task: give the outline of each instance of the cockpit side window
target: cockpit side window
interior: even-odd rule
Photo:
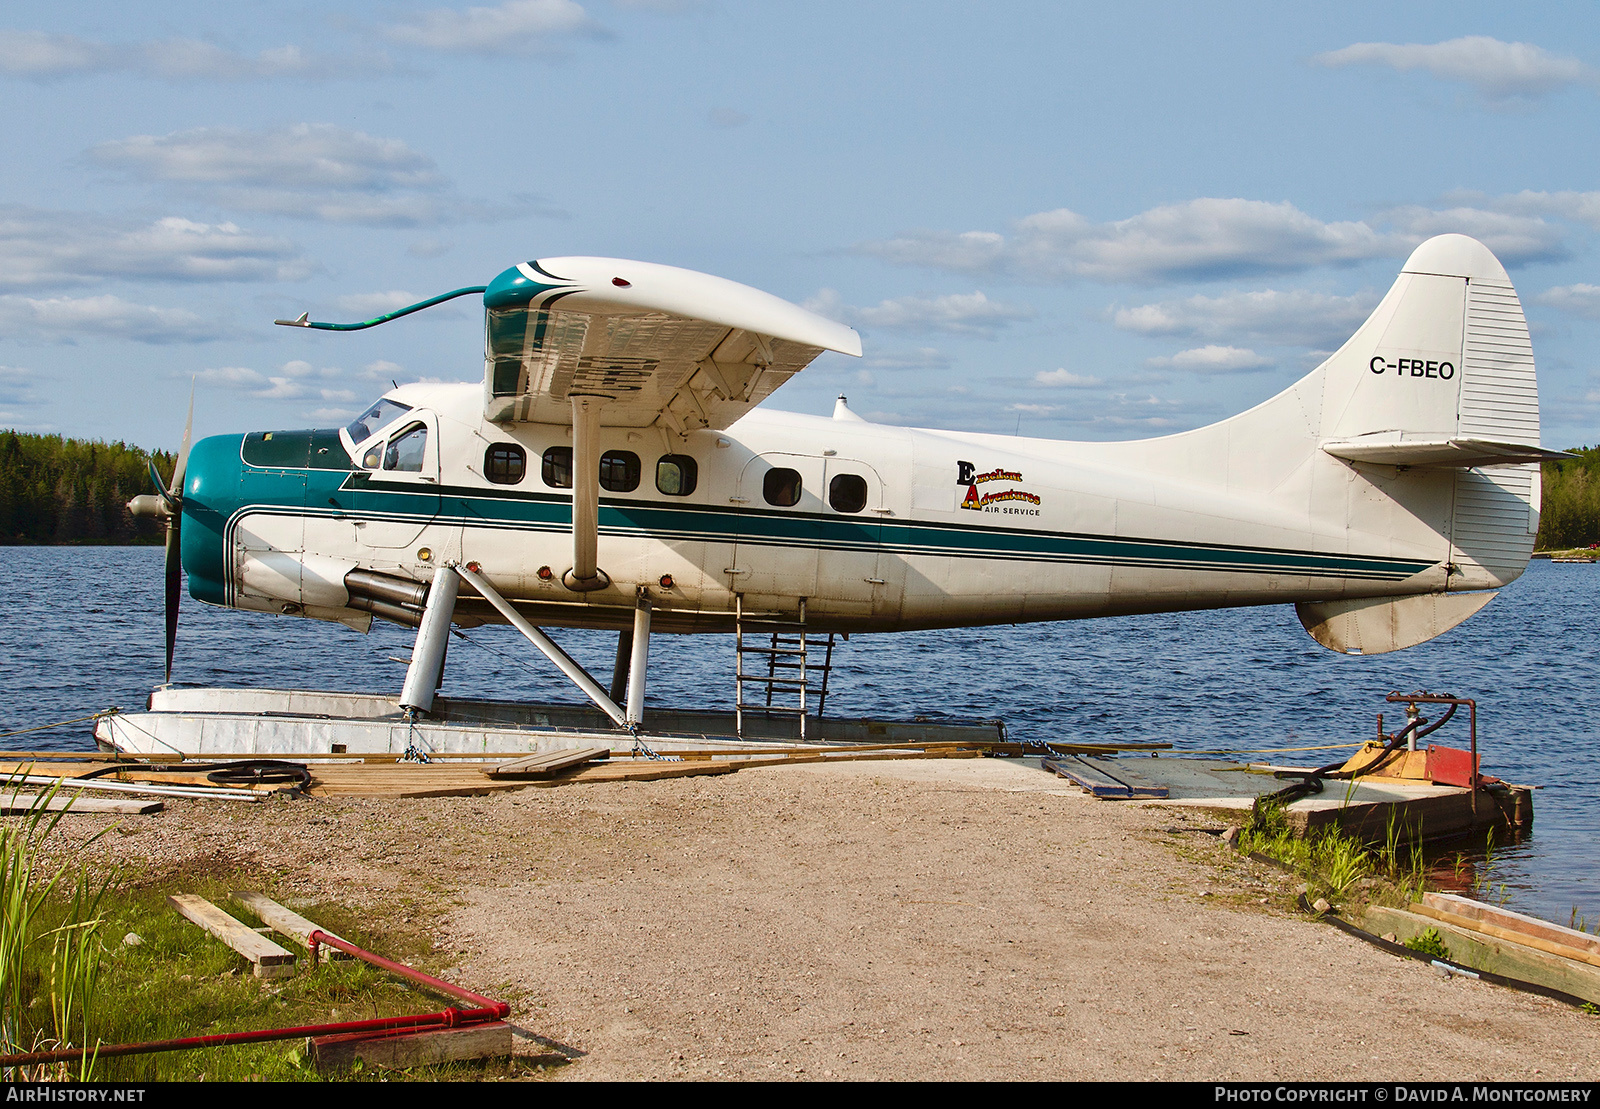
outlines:
[[[401,415],[411,410],[410,406],[382,397],[345,429],[353,443],[358,445]]]
[[[421,423],[409,427],[390,438],[383,459],[383,469],[391,471],[421,473],[426,445],[427,429]]]

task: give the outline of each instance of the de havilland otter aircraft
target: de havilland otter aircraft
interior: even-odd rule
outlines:
[[[1423,642],[1464,621],[1525,569],[1538,521],[1541,439],[1529,329],[1506,271],[1483,244],[1455,234],[1419,245],[1372,316],[1342,348],[1297,383],[1241,415],[1193,431],[1131,442],[1078,442],[878,425],[853,414],[842,398],[830,419],[758,407],[825,350],[860,355],[854,330],[744,285],[664,265],[592,257],[539,258],[494,279],[361,324],[281,323],[334,331],[370,327],[453,297],[481,292],[487,319],[482,383],[399,385],[345,428],[210,436],[181,453],[170,487],[133,507],[168,518],[168,682],[182,571],[194,597],[210,604],[340,622],[364,631],[375,616],[419,628],[399,706],[412,721],[431,711],[450,627],[509,621],[564,670],[621,729],[640,726],[649,632],[732,631],[740,618],[790,619],[818,631],[882,632],[1290,602],[1315,640],[1340,653],[1380,653]],[[542,634],[537,625],[618,628],[618,670],[607,692]]]

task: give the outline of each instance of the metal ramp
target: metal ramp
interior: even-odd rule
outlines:
[[[746,736],[745,719],[746,713],[797,718],[800,742],[806,742],[811,692],[815,689],[815,716],[820,719],[824,710],[836,634],[819,635],[806,632],[806,598],[799,598],[797,620],[745,616],[742,595],[736,595],[736,675],[735,720],[736,736]]]

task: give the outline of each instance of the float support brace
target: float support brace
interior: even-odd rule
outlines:
[[[538,628],[533,625],[478,573],[462,566],[456,568],[456,572],[467,581],[527,639],[559,668],[603,711],[620,727],[627,727],[627,716],[583,668]]]
[[[431,711],[436,691],[440,685],[450,630],[459,587],[459,578],[454,567],[446,565],[438,568],[428,592],[424,612],[417,633],[399,704],[408,714]]]
[[[651,604],[647,595],[641,590],[636,605],[632,635],[632,647],[627,686],[627,726],[631,729],[637,729],[643,721],[646,668],[649,645],[651,614]]]

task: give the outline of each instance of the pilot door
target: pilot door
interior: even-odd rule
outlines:
[[[353,502],[351,516],[359,545],[382,550],[410,548],[437,519],[441,504],[439,481],[440,464],[437,425],[431,413],[413,409],[383,433],[360,446],[357,461],[359,467],[350,477],[349,490]]]

